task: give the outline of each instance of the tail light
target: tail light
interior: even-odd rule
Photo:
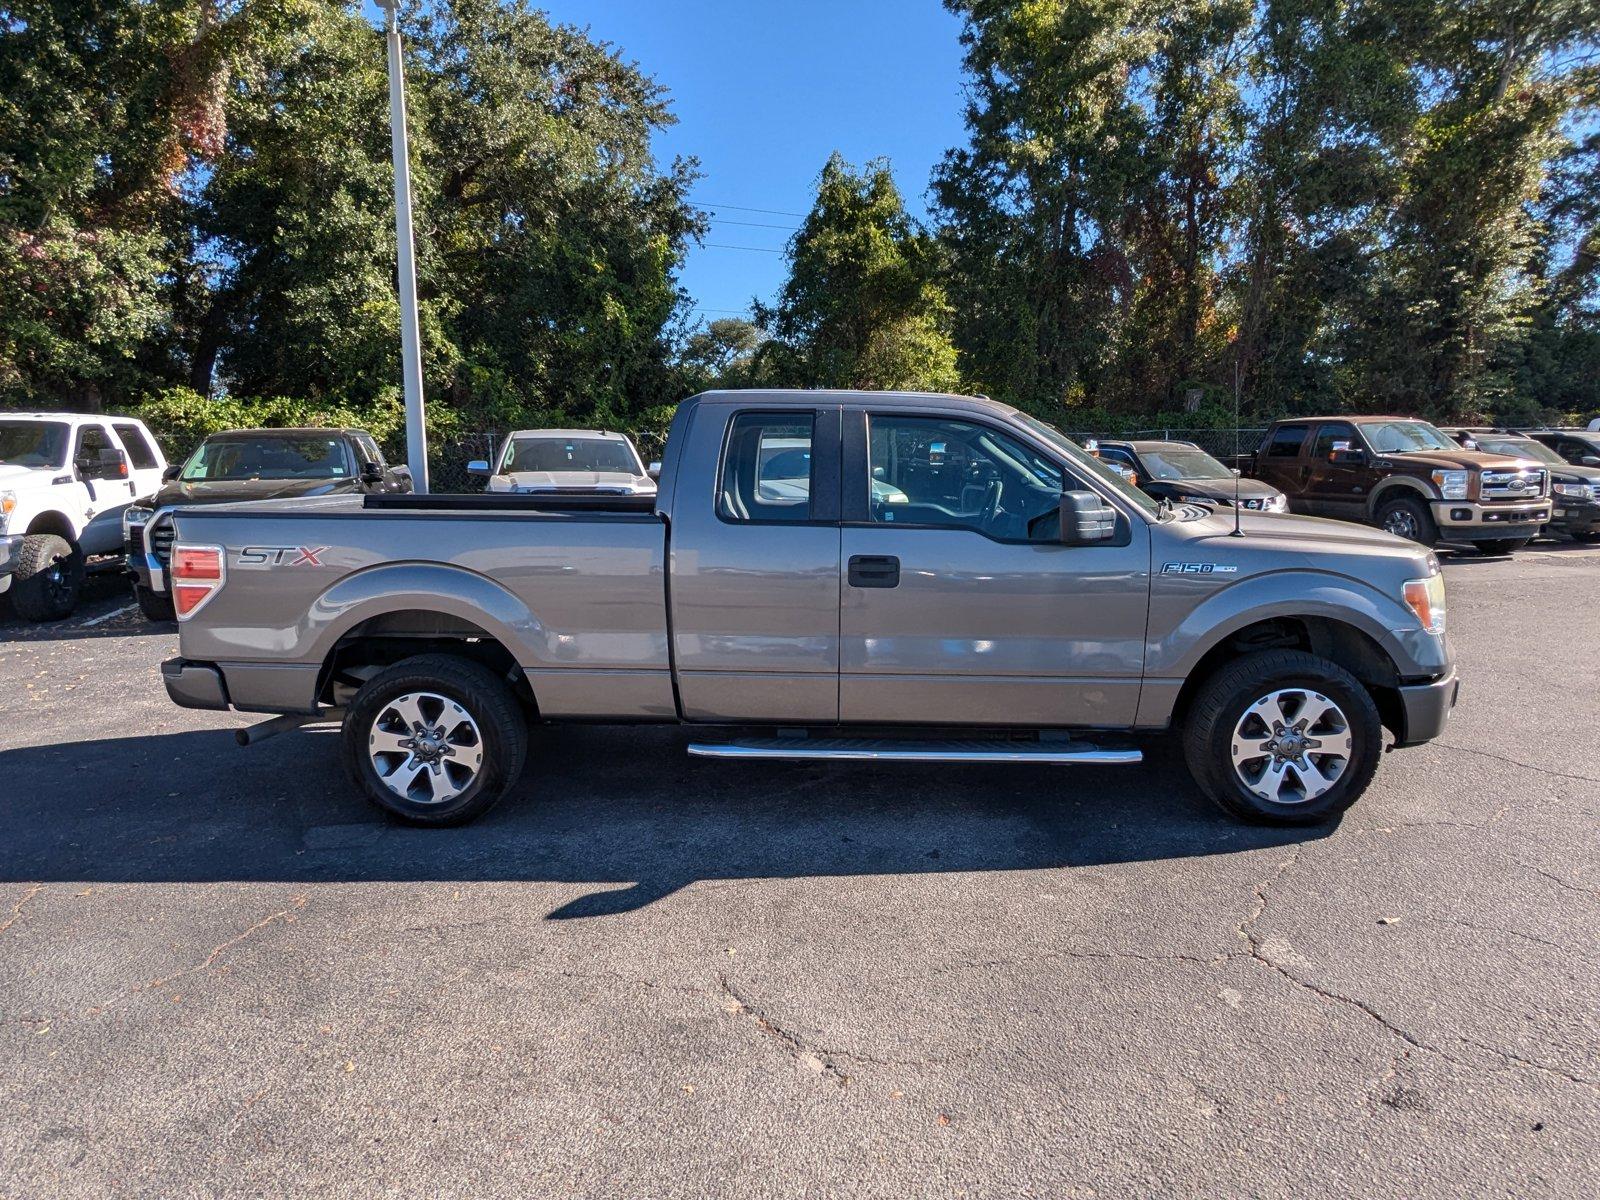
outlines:
[[[179,544],[172,547],[170,572],[175,613],[180,621],[190,617],[221,589],[225,581],[225,561],[223,548],[216,546],[195,546]]]

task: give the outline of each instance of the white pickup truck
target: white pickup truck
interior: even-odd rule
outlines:
[[[76,608],[88,557],[120,553],[123,539],[122,513],[134,501],[158,490],[167,461],[144,423],[127,417],[58,413],[0,413],[0,593],[8,593],[17,615],[33,621],[61,620]]]

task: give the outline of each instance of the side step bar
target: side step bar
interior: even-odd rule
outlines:
[[[688,748],[690,756],[726,760],[828,760],[941,763],[1028,763],[1094,765],[1125,765],[1142,763],[1142,752],[1137,749],[1105,749],[1080,741],[1004,742],[996,740],[922,740],[788,737],[739,739],[721,743],[691,743]]]

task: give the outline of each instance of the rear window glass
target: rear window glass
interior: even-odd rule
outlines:
[[[781,413],[762,412],[740,414],[731,422],[720,480],[718,512],[725,520],[802,522],[810,519],[814,464],[812,454],[814,415],[810,413]]]
[[[1273,432],[1267,451],[1267,457],[1298,457],[1305,441],[1309,426],[1302,425],[1282,426]]]

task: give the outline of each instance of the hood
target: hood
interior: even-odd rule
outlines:
[[[656,489],[653,480],[626,472],[568,471],[527,471],[494,476],[490,481],[488,491],[496,492],[555,490],[582,491],[618,491],[639,494],[653,493]]]
[[[1540,463],[1549,471],[1552,482],[1575,483],[1585,483],[1600,489],[1600,468],[1569,464],[1556,465]]]
[[[1345,521],[1288,514],[1265,514],[1243,509],[1239,514],[1239,527],[1245,536],[1233,541],[1242,550],[1269,551],[1274,554],[1302,552],[1309,554],[1376,553],[1389,558],[1424,560],[1429,556],[1428,548],[1369,526]],[[1191,530],[1209,535],[1219,534],[1232,535],[1235,511],[1232,507],[1212,513],[1201,520],[1183,523]]]
[[[323,479],[270,479],[202,482],[170,481],[163,485],[154,498],[154,507],[158,507],[319,496],[358,491],[361,484],[355,478]]]
[[[1458,451],[1423,451],[1375,454],[1372,460],[1374,464],[1385,462],[1439,469],[1492,470],[1498,471],[1517,470],[1532,467],[1547,469],[1547,464],[1534,460],[1462,449]]]
[[[1279,489],[1260,480],[1248,478],[1235,479],[1228,477],[1173,480],[1152,479],[1147,481],[1151,487],[1160,487],[1174,494],[1183,494],[1205,498],[1232,501],[1237,483],[1239,496],[1244,499],[1264,499],[1279,494]]]
[[[15,488],[21,486],[41,485],[48,486],[53,479],[66,469],[61,467],[31,467],[18,464],[0,463],[0,488]]]

